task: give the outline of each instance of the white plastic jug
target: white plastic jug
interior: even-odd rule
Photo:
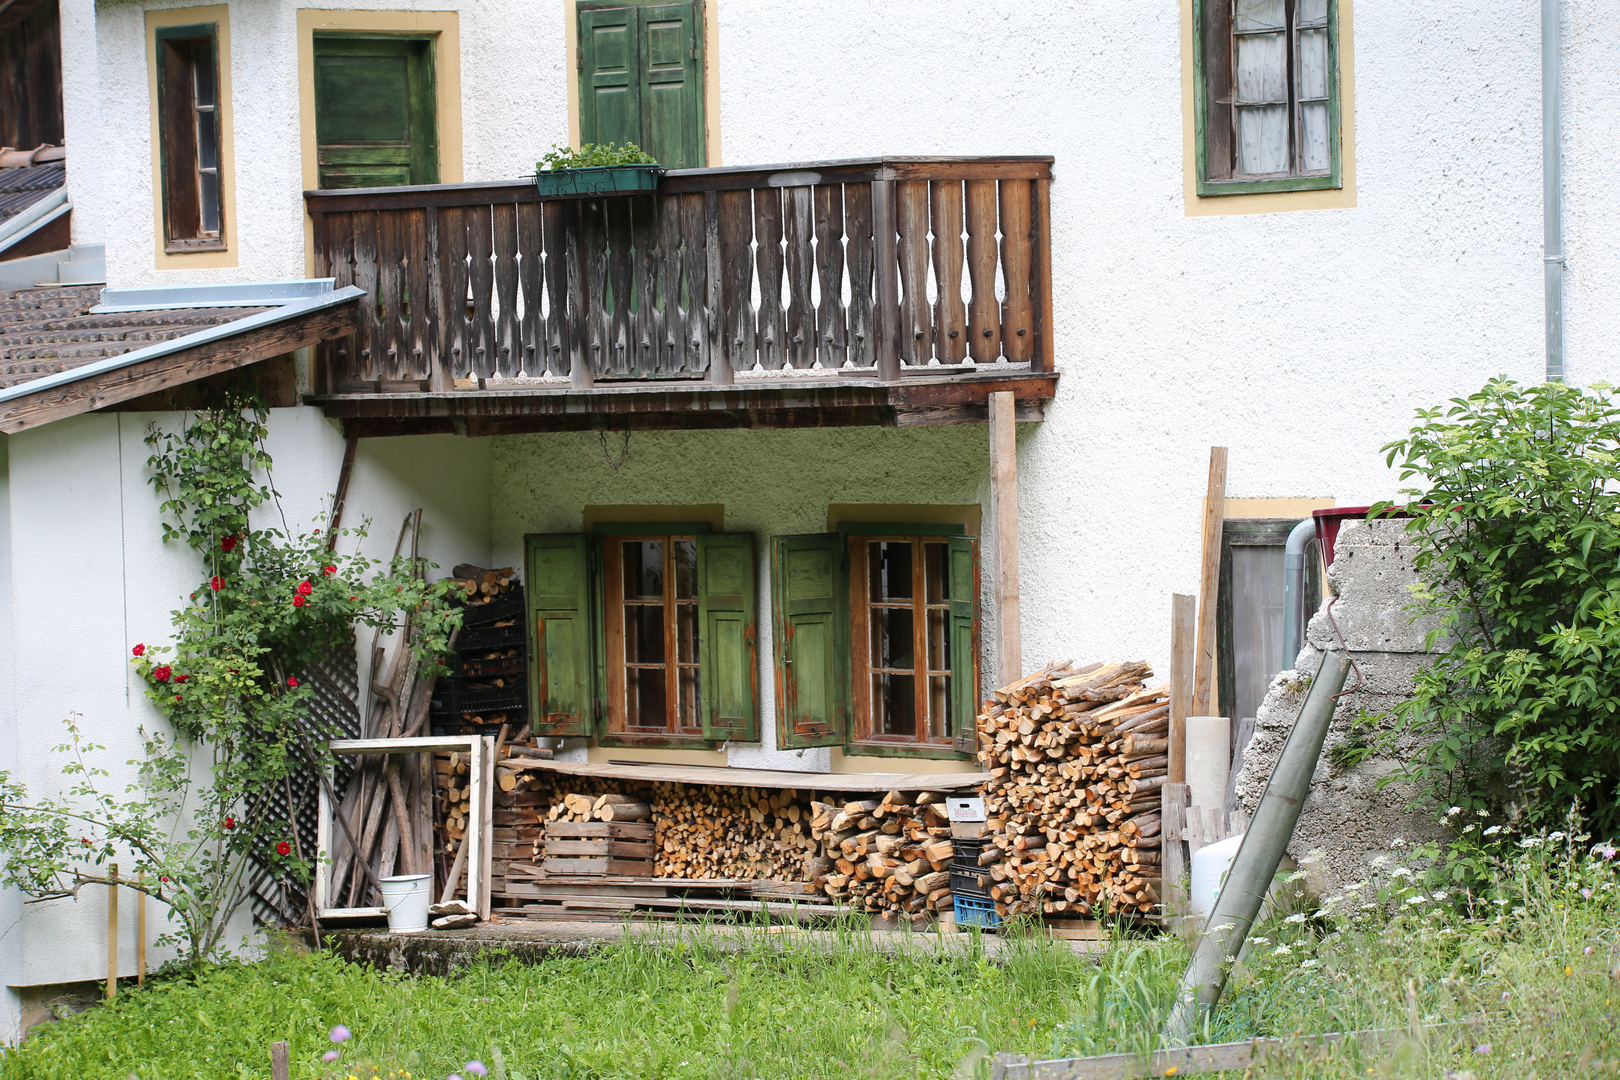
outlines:
[[[1213,908],[1243,838],[1241,833],[1198,849],[1192,854],[1189,891],[1189,908],[1196,921],[1203,922]]]
[[[427,874],[386,876],[379,881],[391,933],[411,933],[424,931],[427,927],[431,892],[431,875]]]

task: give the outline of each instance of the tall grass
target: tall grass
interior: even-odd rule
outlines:
[[[267,1076],[269,1043],[284,1038],[293,1046],[293,1077],[440,1080],[478,1058],[498,1080],[725,1077],[972,1077],[988,1074],[987,1053],[1001,1049],[1051,1058],[1150,1049],[1187,957],[1180,940],[1116,938],[1101,957],[1081,957],[1062,944],[1028,937],[1006,941],[994,959],[971,934],[946,951],[905,944],[889,952],[870,935],[846,929],[826,937],[755,930],[725,935],[689,928],[619,942],[587,957],[527,965],[495,958],[450,978],[407,978],[346,964],[328,955],[279,950],[260,963],[215,966],[191,981],[165,981],[34,1033],[20,1049],[0,1056],[0,1080],[172,1080]],[[1362,890],[1259,928],[1201,1042],[1375,1027],[1458,1025],[1443,1035],[1407,1039],[1382,1056],[1294,1051],[1256,1075],[1322,1078],[1608,1076],[1620,1071],[1620,905],[1610,864],[1577,858],[1567,848],[1530,850],[1489,894],[1441,897],[1394,862],[1378,868]],[[332,1067],[320,1062],[333,1024],[355,1032]]]

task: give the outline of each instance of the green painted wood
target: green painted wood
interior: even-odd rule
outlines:
[[[850,634],[845,590],[844,538],[836,533],[772,537],[771,564],[778,740],[786,748],[839,745],[847,738],[850,707],[847,674]]]
[[[437,183],[438,153],[432,38],[397,35],[375,36],[320,34],[314,40],[317,159],[321,188],[348,188]]]
[[[958,535],[948,540],[950,618],[948,650],[951,670],[948,707],[955,748],[959,753],[971,753],[976,750],[975,723],[978,689],[978,659],[980,634],[978,605],[979,589],[979,564],[976,538]]]
[[[594,728],[595,710],[590,582],[587,556],[589,539],[585,534],[527,535],[526,540],[526,572],[531,731],[548,736],[589,736]]]
[[[703,67],[701,22],[695,2],[676,3],[622,3],[616,6],[579,5],[578,58],[580,73],[580,129],[582,142],[639,145],[667,168],[693,168],[705,165]]]
[[[700,534],[696,537],[699,608],[700,696],[704,738],[711,740],[756,741],[759,737],[757,698],[757,637],[754,538],[752,534]]]

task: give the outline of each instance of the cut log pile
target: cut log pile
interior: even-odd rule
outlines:
[[[918,924],[953,906],[949,869],[954,847],[942,796],[931,792],[911,793],[891,792],[880,799],[812,803],[811,836],[821,851],[808,867],[812,890],[871,913],[888,916],[906,916]]]
[[[989,891],[1002,918],[1024,913],[1068,917],[1151,913],[1160,901],[1160,791],[1168,772],[1169,688],[1144,689],[1153,672],[1145,662],[1123,662],[1076,667],[1056,663],[999,690],[978,721],[979,759],[990,774],[986,790],[987,842],[981,854],[981,882]]]
[[[432,712],[435,735],[494,734],[503,723],[517,730],[526,720],[528,695],[524,595],[512,568],[488,569],[462,563],[452,569],[453,596],[462,606],[462,625],[452,642],[456,652],[448,664],[451,670],[434,687]]]

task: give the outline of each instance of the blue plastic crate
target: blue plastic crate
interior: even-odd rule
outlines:
[[[996,929],[1001,923],[1001,917],[996,913],[994,901],[981,900],[960,895],[953,895],[957,926],[976,926],[986,929]]]

